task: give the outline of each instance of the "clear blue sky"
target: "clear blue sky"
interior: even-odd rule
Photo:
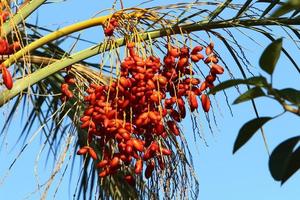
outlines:
[[[232,106],[234,116],[231,117],[224,101],[224,96],[216,95],[222,115],[216,113],[219,131],[215,131],[214,136],[208,131],[203,113],[200,111],[200,120],[205,129],[205,138],[209,146],[207,147],[199,137],[194,143],[190,125],[187,120],[183,125],[183,129],[192,150],[194,160],[194,164],[200,184],[200,199],[205,200],[223,199],[230,200],[251,200],[255,199],[264,200],[276,200],[297,198],[299,191],[300,174],[296,174],[283,186],[273,180],[268,170],[268,157],[260,133],[256,134],[236,155],[232,155],[232,148],[239,129],[243,124],[254,117],[250,103],[246,103]],[[13,124],[5,136],[0,136],[2,147],[0,153],[1,158],[0,173],[0,199],[39,199],[39,193],[30,194],[37,188],[34,168],[36,157],[42,145],[39,134],[20,157],[11,171],[7,169],[20,150],[20,147],[12,149],[20,132],[19,127],[26,122],[20,120],[20,111]],[[76,21],[87,19],[103,9],[109,7],[112,1],[106,0],[101,1],[97,0],[82,1],[70,0],[66,2],[54,3],[43,7],[38,11],[39,25],[54,29],[68,25]],[[290,136],[300,134],[297,128],[300,119],[290,114],[286,114],[278,119],[272,121],[265,126],[266,137],[271,151],[280,142]],[[299,87],[300,82],[299,75],[292,67],[285,57],[282,55],[275,72],[274,82],[279,88],[290,87]],[[238,41],[242,43],[251,59],[253,73],[262,73],[258,68],[258,59],[263,49],[269,42],[261,36],[254,37],[263,47],[251,43],[239,34]],[[273,116],[281,112],[280,106],[271,100],[262,98],[256,101],[262,116]],[[67,199],[72,198],[74,188],[77,180],[78,170],[74,170],[71,189],[69,191],[69,178],[64,178],[55,199]],[[38,166],[39,179],[44,181],[50,173],[45,173],[53,168],[51,160],[46,167],[43,157]],[[84,32],[82,36],[91,38],[95,41],[101,41],[102,37],[100,28],[95,28]],[[231,59],[225,59],[232,70],[238,77],[237,67]],[[233,90],[228,92],[230,104],[237,97],[237,93]],[[1,127],[6,116],[7,107],[2,107],[1,112]],[[222,52],[223,57],[227,58],[228,52],[219,50],[224,47],[216,41],[216,49]],[[286,38],[283,45],[291,50],[296,47]],[[59,180],[56,180],[54,186],[49,193],[48,199],[52,199]],[[125,6],[129,7],[135,5],[129,0],[124,0]],[[156,1],[147,5],[165,4],[165,1]],[[86,45],[80,45],[76,50],[83,49]],[[278,29],[276,33],[281,34],[282,30]],[[136,4],[143,1],[137,0]],[[66,49],[71,48],[67,44]],[[300,63],[299,56],[297,62]],[[34,16],[31,20],[35,20]]]

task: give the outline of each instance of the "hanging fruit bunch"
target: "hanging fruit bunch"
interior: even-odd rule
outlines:
[[[74,96],[72,89],[69,87],[71,87],[76,84],[76,79],[74,75],[71,74],[71,66],[70,66],[66,68],[66,75],[64,77],[64,81],[61,85],[61,101],[64,102],[68,101],[68,100],[73,98]]]
[[[70,86],[74,85],[76,81],[74,77],[68,74],[64,77],[64,83],[61,84],[61,91],[62,93],[61,98],[62,102],[64,102],[74,97],[74,95],[72,91],[70,90]]]
[[[118,27],[118,22],[117,18],[113,17],[111,19],[110,17],[107,21],[105,26],[103,27],[105,36],[112,36],[114,34],[114,30]]]
[[[14,53],[20,49],[20,44],[18,41],[12,42],[10,45],[7,39],[5,38],[0,37],[0,56],[6,55],[10,55]],[[2,64],[0,66],[0,71],[2,74],[2,76],[3,82],[7,89],[12,89],[13,85],[13,81],[12,76],[10,72],[7,68],[7,67]],[[7,20],[10,15],[10,13],[8,7],[2,3],[0,3],[0,26]]]
[[[147,179],[151,177],[154,170],[164,170],[167,162],[171,162],[172,150],[168,148],[168,138],[174,138],[180,135],[179,123],[186,117],[186,109],[190,109],[191,113],[198,109],[198,98],[200,97],[204,112],[208,112],[210,108],[210,102],[209,97],[205,94],[207,89],[214,87],[214,82],[218,74],[222,74],[225,70],[218,64],[218,60],[213,51],[214,46],[211,42],[205,49],[206,57],[201,53],[203,46],[197,46],[191,50],[186,45],[180,48],[169,45],[167,47],[167,52],[161,63],[161,59],[152,55],[143,59],[136,50],[134,41],[127,44],[127,56],[121,64],[120,73],[116,79],[112,80],[110,84],[106,85],[91,84],[86,91],[85,102],[85,109],[81,117],[81,129],[87,130],[88,136],[88,146],[81,147],[76,154],[83,155],[89,155],[97,164],[97,168],[101,169],[99,176],[102,178],[123,171],[125,181],[132,185],[135,183],[134,175],[141,175],[144,171],[144,174]],[[209,66],[209,73],[202,83],[193,70],[191,62],[195,63],[202,60]],[[98,155],[90,144],[96,143]],[[106,30],[113,25],[109,24],[108,28],[103,28]]]
[[[0,38],[0,56],[13,54],[14,53],[21,48],[19,42],[14,42],[13,44],[9,45],[7,40],[2,38]],[[0,66],[0,70],[2,74],[2,76],[3,82],[7,89],[12,89],[13,85],[13,81],[12,76],[10,72],[4,64],[1,64]]]

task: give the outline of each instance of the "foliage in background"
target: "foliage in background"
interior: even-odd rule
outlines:
[[[213,93],[242,84],[246,84],[249,89],[238,97],[232,104],[236,104],[262,97],[266,97],[276,101],[282,106],[283,112],[275,116],[271,117],[268,116],[255,118],[246,123],[241,127],[233,147],[233,154],[246,143],[250,140],[253,135],[266,123],[273,119],[279,117],[285,113],[288,112],[292,113],[299,117],[300,115],[300,90],[293,88],[275,89],[272,83],[274,71],[278,60],[279,60],[282,49],[282,37],[272,42],[264,51],[259,61],[260,66],[262,70],[269,74],[269,83],[268,78],[261,76],[254,77],[247,79],[236,79],[225,81],[215,87],[210,91]],[[269,169],[272,176],[276,181],[280,181],[283,185],[300,167],[300,147],[298,147],[300,136],[296,136],[287,139],[278,145],[271,154],[269,160]],[[292,16],[298,14],[300,7],[300,1],[295,1],[291,0],[279,7],[272,15],[274,17],[278,17],[293,11]]]

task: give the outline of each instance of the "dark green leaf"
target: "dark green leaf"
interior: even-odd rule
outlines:
[[[258,86],[259,87],[263,87],[267,86],[268,83],[267,82],[266,78],[262,76],[255,76],[257,77],[252,77],[245,80],[245,84]]]
[[[282,6],[275,11],[272,15],[272,17],[280,17],[280,16],[285,14],[295,9],[291,6],[287,4],[283,6]]]
[[[300,69],[298,65],[295,60],[286,49],[282,47],[282,51],[288,59],[293,65],[298,72],[300,73]],[[272,41],[272,42],[276,40],[271,34],[267,33],[263,33],[264,37],[265,36]],[[290,28],[291,30],[291,27]]]
[[[275,68],[277,62],[280,56],[281,51],[282,47],[282,38],[279,39],[274,41],[264,50],[264,51],[259,61],[260,67],[265,71],[271,75],[272,75],[273,72]]]
[[[257,131],[259,129],[267,122],[273,118],[270,117],[263,117],[259,118],[256,118],[249,121],[245,124],[243,126],[240,130],[236,140],[234,144],[233,153],[234,153],[246,143]]]
[[[261,76],[256,76],[258,77],[252,77],[248,79],[238,79],[228,80],[223,82],[216,86],[212,89],[211,89],[209,93],[213,93],[232,87],[241,84],[245,84],[254,85],[256,86],[263,87],[267,85],[267,82],[265,78]]]
[[[250,89],[246,92],[239,96],[233,103],[234,104],[236,104],[250,100],[258,97],[265,96],[265,94],[261,88],[260,87],[256,87],[251,89]]]
[[[281,181],[282,184],[286,182],[300,167],[300,147],[298,147],[293,153],[291,157],[290,158],[285,170],[284,171]]]
[[[289,0],[288,2],[276,10],[272,15],[272,17],[279,17],[293,10],[300,9],[300,1],[298,0]]]
[[[292,88],[284,88],[286,89],[276,90],[276,91],[281,97],[285,99],[298,106],[300,106],[300,91]]]
[[[215,93],[222,90],[235,86],[240,84],[244,84],[245,82],[245,80],[243,79],[234,79],[232,80],[228,80],[220,83],[210,90],[210,93]]]
[[[278,145],[273,151],[269,159],[269,169],[272,176],[275,180],[280,181],[283,179],[283,176],[289,160],[290,160],[293,150],[296,145],[299,141],[300,140],[300,136],[296,136],[285,141]]]

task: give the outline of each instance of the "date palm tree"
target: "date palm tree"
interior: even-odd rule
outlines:
[[[253,76],[252,65],[245,46],[240,43],[241,38],[255,48],[262,48],[255,37],[261,36],[271,42],[275,41],[279,36],[287,38],[296,44],[300,38],[298,26],[300,22],[298,10],[290,7],[279,14],[272,15],[277,8],[285,3],[278,0],[274,1],[249,0],[234,4],[231,0],[222,1],[192,1],[173,4],[148,7],[146,2],[131,8],[125,8],[121,0],[112,2],[108,9],[99,16],[58,29],[54,31],[30,22],[27,18],[41,6],[47,6],[49,2],[45,0],[23,1],[1,1],[2,10],[9,13],[8,20],[1,20],[1,38],[9,42],[18,41],[20,45],[20,49],[1,56],[2,68],[8,68],[13,78],[13,84],[12,88],[3,87],[0,96],[0,104],[4,109],[8,109],[8,114],[1,133],[4,134],[12,124],[19,123],[14,120],[14,115],[21,109],[26,116],[26,121],[20,133],[16,133],[19,141],[23,140],[26,146],[30,144],[26,142],[28,137],[32,137],[36,134],[33,129],[35,123],[39,123],[40,130],[43,134],[43,148],[56,157],[55,167],[48,182],[41,187],[42,199],[46,198],[50,187],[58,172],[63,170],[63,163],[68,161],[67,154],[69,153],[77,159],[82,159],[82,166],[71,165],[70,167],[80,167],[81,171],[76,192],[76,198],[93,199],[95,194],[100,199],[130,199],[189,198],[198,199],[199,185],[194,169],[192,155],[183,133],[178,137],[170,137],[164,141],[164,145],[172,151],[172,156],[166,160],[164,171],[156,168],[151,178],[147,180],[141,175],[135,175],[136,181],[135,186],[125,183],[123,177],[126,171],[121,171],[101,179],[98,175],[101,171],[97,166],[97,162],[88,155],[80,157],[75,155],[78,150],[89,145],[95,150],[98,157],[102,156],[101,145],[96,141],[88,142],[88,131],[81,128],[80,118],[86,109],[84,101],[85,92],[91,84],[107,85],[118,78],[118,69],[124,57],[128,41],[134,41],[137,48],[146,55],[152,54],[163,59],[170,45],[179,47],[186,46],[190,47],[199,45],[205,47],[215,42],[214,54],[225,69],[225,78],[218,78],[218,83],[223,79],[233,79],[240,75],[243,80]],[[106,30],[113,18],[119,21],[112,34],[107,33],[102,42],[95,44],[87,38],[75,37],[73,33],[99,26]],[[61,99],[62,93],[62,85],[65,81],[66,74],[75,78],[76,82],[71,88],[74,92],[74,97],[66,101]],[[74,53],[70,53],[62,47],[64,42],[73,42],[75,47],[78,41],[84,43],[90,47]],[[199,129],[197,119],[199,112],[190,112],[195,137],[203,137]],[[205,115],[209,128],[214,124],[217,104],[212,104],[212,109]],[[282,52],[290,61],[296,73],[300,73],[299,67],[288,49],[282,48]],[[193,65],[198,76],[205,77],[207,71],[198,64]],[[92,62],[87,59],[100,55],[100,62]],[[255,114],[259,119],[259,113],[253,100],[251,100]],[[282,29],[285,35],[278,35],[277,29]],[[223,91],[224,97],[220,100],[227,101],[227,94]],[[229,66],[228,62],[233,60],[235,64]]]

